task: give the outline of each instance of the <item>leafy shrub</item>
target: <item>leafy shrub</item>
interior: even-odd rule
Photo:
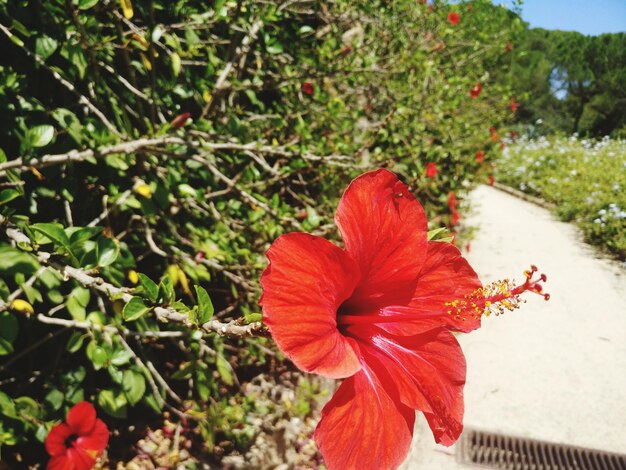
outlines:
[[[456,4],[461,23],[449,25],[446,4],[424,5],[419,2],[248,2],[181,0],[173,2],[50,1],[39,3],[0,0],[0,107],[0,189],[0,352],[6,359],[0,369],[1,445],[13,446],[42,439],[73,403],[89,400],[110,416],[108,427],[116,430],[108,457],[113,461],[126,459],[129,440],[146,426],[157,427],[167,418],[180,422],[192,441],[218,459],[231,450],[244,450],[260,427],[245,416],[267,412],[241,394],[241,387],[259,375],[276,376],[290,369],[274,351],[260,320],[258,279],[269,242],[282,233],[297,230],[328,234],[339,191],[355,175],[373,167],[389,167],[409,181],[436,226],[454,225],[447,195],[454,191],[461,201],[466,190],[488,174],[501,145],[491,132],[511,117],[509,92],[495,71],[507,66],[507,46],[522,26],[509,11],[485,1]],[[428,163],[435,163],[439,171],[432,179],[423,175]],[[474,159],[479,148],[487,152],[484,163]],[[469,95],[478,82],[483,86],[479,97]],[[36,449],[22,458],[43,459]]]

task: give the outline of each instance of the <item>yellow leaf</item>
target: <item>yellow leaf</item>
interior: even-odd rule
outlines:
[[[279,144],[278,140],[275,138],[273,138],[271,144],[272,142],[272,146],[278,146]]]
[[[177,265],[169,265],[167,268],[167,273],[169,276],[171,280],[174,287],[178,284],[179,280],[179,269]]]
[[[131,0],[120,0],[121,7],[123,11],[123,14],[126,19],[130,19],[132,18],[134,14]]]
[[[127,275],[128,280],[133,284],[135,285],[139,282],[139,278],[137,272],[134,270],[130,270]]]
[[[152,191],[149,185],[144,183],[138,185],[133,188],[134,192],[139,195],[148,199],[152,197]]]
[[[191,296],[191,293],[189,285],[188,279],[185,272],[179,267],[177,266],[178,270],[179,280],[184,293],[190,296]]]
[[[27,301],[22,299],[16,299],[12,301],[11,306],[12,309],[20,313],[25,313],[30,315],[34,314],[34,309],[32,305]]]
[[[145,38],[141,35],[136,33],[132,33],[132,38],[142,45],[142,47],[146,50],[148,49],[149,45]]]
[[[34,167],[30,167],[30,170],[35,177],[40,181],[44,180],[45,178],[41,172],[37,169]]]
[[[147,70],[150,71],[152,70],[152,65],[150,61],[146,55],[144,53],[140,53],[141,58],[144,65]]]
[[[212,100],[212,96],[210,92],[207,90],[205,90],[202,96],[205,103],[210,104]]]

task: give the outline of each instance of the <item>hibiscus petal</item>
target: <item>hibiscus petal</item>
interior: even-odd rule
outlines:
[[[64,423],[60,423],[51,428],[45,440],[45,448],[49,455],[56,456],[64,455],[67,448],[65,444],[66,439],[69,438],[72,432],[68,425]]]
[[[380,326],[390,333],[408,336],[418,334],[425,331],[443,326],[456,331],[469,332],[480,327],[481,321],[476,311],[468,310],[465,315],[458,316],[448,313],[450,307],[445,304],[472,294],[482,286],[478,276],[457,248],[449,243],[430,241],[428,245],[428,254],[420,273],[415,291],[412,299],[407,306],[392,306],[384,308],[380,312],[382,316]],[[389,321],[384,323],[385,317],[389,317]]]
[[[342,378],[352,375],[361,368],[356,354],[354,341],[343,336],[337,328],[337,310],[344,300],[350,296],[360,276],[357,266],[342,249],[321,238],[302,233],[292,233],[280,237],[272,244],[267,255],[271,263],[261,277],[263,295],[260,303],[263,309],[263,319],[279,347],[300,369],[334,378]]]
[[[75,447],[68,449],[67,453],[68,459],[73,465],[73,470],[91,470],[95,464],[96,460],[95,456],[80,448]]]
[[[396,304],[406,304],[414,291],[418,276],[427,251],[427,222],[423,208],[411,193],[408,187],[398,179],[396,175],[386,170],[377,170],[363,175],[355,179],[346,190],[339,204],[335,219],[345,244],[346,250],[359,264],[363,278],[347,307],[351,307],[356,311]]]
[[[89,434],[78,438],[75,443],[75,447],[81,448],[87,451],[95,451],[97,455],[106,448],[109,438],[109,432],[105,423],[101,419],[96,419],[95,425]]]
[[[380,380],[391,380],[387,375],[380,379],[365,364],[361,371],[344,381],[323,410],[321,419],[315,431],[315,439],[329,469],[378,469],[397,468],[406,457],[411,443],[415,416],[414,411],[401,403],[396,397],[388,393]]]
[[[46,468],[48,470],[75,470],[75,467],[72,461],[67,455],[63,454],[64,455],[58,455],[51,458],[48,462]]]
[[[94,427],[96,419],[96,411],[94,407],[90,402],[82,401],[73,406],[69,411],[66,418],[66,421],[73,434],[80,436],[88,434]]]
[[[373,347],[363,351],[365,355],[371,354],[378,358],[385,370],[393,379],[402,402],[406,405],[424,412],[436,441],[444,445],[450,445],[456,441],[462,430],[464,408],[463,391],[466,374],[466,362],[460,346],[452,333],[442,328],[411,337],[389,335],[384,333],[375,335],[371,338]],[[376,367],[375,372],[380,373]]]

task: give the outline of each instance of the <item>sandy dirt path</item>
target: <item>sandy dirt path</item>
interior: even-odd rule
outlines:
[[[466,409],[465,427],[622,453],[626,454],[626,269],[615,262],[599,258],[593,248],[583,243],[576,227],[557,221],[547,210],[489,187],[481,186],[471,196],[475,213],[466,222],[480,228],[467,256],[484,283],[509,276],[522,281],[522,271],[534,263],[549,277],[545,290],[551,294],[550,302],[532,294],[520,310],[483,319],[483,328],[459,338],[467,359]],[[455,446],[448,448],[435,445],[424,419],[419,413],[412,450],[402,469],[469,469],[455,460]]]

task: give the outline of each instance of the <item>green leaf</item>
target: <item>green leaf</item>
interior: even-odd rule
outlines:
[[[43,147],[49,144],[52,140],[54,136],[54,127],[50,125],[39,125],[28,130],[27,135],[27,142],[28,148],[37,147]]]
[[[69,238],[71,245],[79,244],[89,239],[103,230],[103,227],[86,227],[78,229],[72,232]]]
[[[129,369],[124,371],[122,382],[122,386],[126,395],[128,402],[132,405],[134,405],[140,401],[145,393],[146,389],[145,379],[144,375],[131,369]]]
[[[128,363],[132,357],[132,353],[125,349],[117,349],[113,354],[111,359],[111,363],[116,366],[120,366]]]
[[[28,396],[20,396],[14,400],[18,414],[23,418],[29,421],[41,419],[41,408],[38,402],[32,398]]]
[[[54,388],[47,393],[43,401],[48,405],[55,411],[59,410],[62,406],[64,401],[64,394],[58,389]]]
[[[3,205],[20,196],[20,192],[14,189],[5,189],[1,191],[0,192],[0,205]]]
[[[64,230],[62,225],[57,223],[38,223],[30,226],[31,229],[44,235],[50,240],[66,249],[69,253],[70,249],[70,242],[68,237]]]
[[[159,289],[158,285],[147,276],[143,274],[138,273],[139,280],[141,285],[142,286],[147,297],[151,302],[156,302],[159,297]]]
[[[11,343],[5,339],[1,337],[0,338],[0,356],[5,355],[7,355],[13,353],[14,349]]]
[[[214,307],[210,298],[207,292],[203,287],[196,285],[195,289],[198,301],[197,319],[197,323],[201,325],[210,320],[213,315],[214,311]]]
[[[0,390],[0,413],[5,416],[14,419],[18,419],[14,402],[13,401],[10,396]]]
[[[159,298],[163,299],[165,303],[171,303],[175,297],[175,293],[173,283],[171,278],[169,275],[165,275],[159,284]]]
[[[172,72],[175,77],[176,77],[180,74],[181,68],[181,59],[179,55],[175,52],[170,55]]]
[[[217,358],[216,363],[217,370],[221,377],[224,382],[229,385],[233,385],[235,381],[231,364],[222,356],[218,354]]]
[[[83,333],[76,331],[70,336],[66,345],[66,350],[71,353],[78,351],[82,346],[85,337]]]
[[[99,237],[96,250],[98,263],[99,266],[103,267],[111,265],[117,258],[119,254],[119,241],[106,237]]]
[[[123,317],[126,321],[133,321],[138,319],[142,316],[150,311],[151,307],[146,306],[141,298],[137,297],[133,297],[125,306],[122,313]]]
[[[36,54],[45,60],[53,54],[56,50],[58,46],[58,41],[48,36],[44,35],[36,40],[35,47]]]
[[[100,0],[79,0],[78,5],[79,9],[82,10],[86,10],[91,8],[96,5],[99,1]]]
[[[108,360],[108,355],[106,350],[100,346],[94,341],[91,341],[88,345],[86,349],[86,354],[88,358],[93,364],[95,370],[99,370],[105,365]]]
[[[14,349],[12,345],[17,335],[18,329],[18,323],[16,318],[13,313],[8,312],[0,312],[0,356],[12,353]]]
[[[10,246],[0,246],[0,272],[5,273],[12,273],[21,272],[26,274],[30,274],[34,272],[39,268],[39,264],[36,259],[32,255],[16,249]]]
[[[127,400],[124,393],[116,393],[112,390],[103,390],[99,393],[97,401],[99,405],[106,413],[115,418],[118,418],[122,419],[127,417]]]

